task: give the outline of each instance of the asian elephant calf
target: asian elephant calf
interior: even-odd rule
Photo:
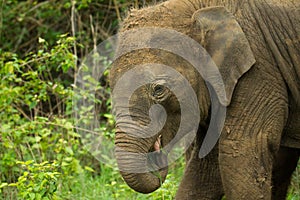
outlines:
[[[184,175],[175,199],[221,199],[224,194],[229,200],[254,199],[285,199],[291,175],[297,164],[300,145],[300,0],[170,0],[154,6],[138,10],[132,10],[122,24],[118,44],[117,57],[110,72],[110,82],[113,93],[113,102],[116,119],[115,152],[122,176],[129,186],[138,192],[149,193],[160,187],[167,174],[167,158],[169,151],[161,150],[175,138],[185,136],[176,134],[183,123],[188,125],[181,131],[186,134],[195,129],[197,134],[187,153],[187,162]],[[147,28],[165,30],[173,30],[197,42],[211,58],[212,62],[197,49],[181,40],[172,40],[175,34],[171,34],[167,37],[156,35],[150,31],[134,32],[139,29],[148,30]],[[193,125],[182,116],[183,106],[190,107],[179,101],[194,103],[195,96],[198,107],[189,111],[193,119],[199,118],[199,123]],[[205,158],[200,150],[206,138],[213,135],[212,140],[220,139]],[[209,72],[215,65],[222,78],[220,82],[214,81],[215,75]],[[150,48],[154,41],[165,42],[166,49]],[[212,117],[226,111],[225,119],[215,122]],[[199,72],[189,59],[199,63],[206,73]],[[188,88],[183,81],[187,79],[194,95],[186,95]],[[192,52],[190,58],[184,58],[175,52]],[[217,123],[215,132],[208,132],[211,123]],[[141,79],[146,83],[135,86],[137,79]],[[156,166],[155,171],[147,172],[148,166]],[[179,79],[170,77],[173,72],[178,75]],[[133,70],[135,75],[127,75]],[[159,127],[152,126],[155,122]],[[170,89],[170,84],[174,90]]]

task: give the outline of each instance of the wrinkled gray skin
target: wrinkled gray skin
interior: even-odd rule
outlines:
[[[226,121],[218,143],[210,154],[201,160],[198,153],[209,122],[211,102],[207,86],[199,74],[191,67],[189,63],[169,53],[146,49],[136,51],[123,56],[116,61],[111,71],[110,83],[113,88],[120,77],[133,66],[146,63],[161,63],[172,67],[184,75],[190,82],[198,97],[201,116],[201,121],[198,128],[197,138],[194,144],[187,153],[187,164],[184,176],[177,192],[176,199],[221,199],[225,193],[226,199],[236,200],[245,199],[281,199],[285,198],[291,175],[296,166],[299,154],[296,148],[300,148],[300,108],[299,104],[300,80],[300,1],[262,0],[222,0],[217,1],[197,0],[171,0],[161,4],[140,10],[133,10],[124,21],[120,32],[142,27],[154,26],[170,28],[185,34],[202,44],[206,49],[220,69],[224,80],[227,98],[221,103],[227,107]],[[176,133],[180,119],[180,108],[175,96],[163,87],[154,87],[160,83],[155,83],[141,87],[131,97],[129,105],[130,114],[134,123],[126,120],[122,114],[122,95],[114,96],[116,120],[116,156],[120,167],[144,167],[136,165],[141,157],[130,156],[127,152],[138,153],[157,152],[154,164],[165,163],[165,157],[158,152],[157,137],[161,136],[161,143],[163,147],[173,138]],[[133,137],[126,132],[137,132],[141,128],[136,124],[145,125],[149,123],[148,109],[157,102],[164,106],[168,115],[166,123],[162,131],[154,136],[142,139]],[[161,182],[155,173],[129,173],[121,171],[123,177],[129,186],[138,192],[149,193],[160,187]],[[236,31],[226,24],[231,23],[233,19],[239,24],[243,33],[235,35]],[[120,41],[119,48],[125,48],[134,38],[129,37]],[[159,171],[163,181],[167,172],[165,168]],[[163,95],[167,96],[161,101],[155,98]],[[127,130],[118,128],[126,123]],[[244,41],[243,37],[247,39],[248,43]]]

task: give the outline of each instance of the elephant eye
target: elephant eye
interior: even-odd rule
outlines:
[[[151,94],[152,99],[158,103],[160,103],[164,101],[169,97],[170,92],[168,85],[169,85],[166,79],[164,78],[157,78],[151,85],[151,91],[150,96]]]
[[[164,91],[164,86],[160,85],[156,85],[154,88],[154,95],[159,95],[163,93]]]
[[[152,94],[152,96],[156,98],[160,98],[163,97],[164,94],[166,90],[166,87],[163,85],[159,84],[155,84],[153,87]]]

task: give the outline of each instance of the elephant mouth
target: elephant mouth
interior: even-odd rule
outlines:
[[[162,141],[162,137],[160,134],[155,141],[149,152],[148,151],[147,158],[148,166],[150,169],[151,173],[157,176],[161,176],[166,173],[166,172],[168,165],[167,153],[163,151],[162,147],[163,147]]]

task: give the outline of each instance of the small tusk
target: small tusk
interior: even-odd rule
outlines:
[[[154,145],[154,150],[160,152],[161,140],[161,135],[159,135],[159,136],[155,142]]]

